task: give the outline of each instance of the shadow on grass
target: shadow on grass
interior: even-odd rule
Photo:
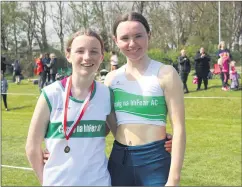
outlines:
[[[208,89],[215,88],[222,88],[222,86],[220,85],[215,85],[213,86],[208,86]]]
[[[18,84],[17,84],[14,82],[10,80],[10,81],[7,82],[10,83],[17,85],[16,86],[26,85],[33,84],[34,86],[34,84],[30,82],[26,82],[25,80],[25,82],[21,82]]]
[[[203,87],[199,90],[196,90],[196,88],[192,90],[191,91],[190,89],[188,94],[190,93],[197,92],[206,91]],[[208,87],[207,90],[209,90],[210,88],[214,88],[212,87]],[[183,93],[186,95],[188,93]],[[216,87],[216,86],[215,85],[215,87]],[[219,87],[219,86],[218,85],[218,87]]]
[[[29,108],[33,106],[31,105],[25,105],[27,106],[22,106],[11,108],[9,108],[9,111],[18,110],[26,108]]]
[[[184,93],[184,95],[186,95],[190,93],[197,92],[196,89],[194,90],[189,90],[189,93]]]
[[[215,88],[222,88],[222,85],[216,85],[208,87],[208,89]],[[237,91],[242,90],[242,87],[237,88],[239,89],[234,89],[234,91]],[[231,90],[232,90],[232,89],[231,88]]]
[[[222,88],[222,86],[220,85],[216,85],[212,86],[208,86],[207,90],[209,90],[213,88]],[[207,91],[203,88],[202,88],[198,91],[196,89],[194,90],[189,90],[189,94],[190,93],[203,91]],[[242,87],[241,87],[237,89],[231,89],[231,91],[241,91],[242,89]]]

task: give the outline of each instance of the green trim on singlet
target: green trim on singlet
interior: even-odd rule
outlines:
[[[94,96],[96,92],[96,90],[97,84],[95,80],[94,83],[94,89],[91,96],[90,100],[92,100],[92,99]],[[68,97],[73,101],[78,103],[82,103],[85,101],[83,100],[79,100],[75,98],[72,96]],[[58,82],[64,93],[65,89],[59,80]]]
[[[95,137],[105,137],[105,131],[106,127],[105,126],[106,122],[105,121],[97,120],[81,120],[79,123],[71,136],[71,138],[75,138],[90,137],[90,138]],[[49,122],[47,130],[45,136],[45,138],[60,139],[65,139],[65,136],[63,132],[63,127],[62,122]],[[68,121],[67,126],[69,127],[71,124],[72,126],[73,121]]]
[[[75,102],[79,103],[83,103],[85,101],[83,100],[79,100],[75,98],[72,96],[70,96],[70,99]],[[94,96],[96,92],[96,81],[94,81],[94,89],[90,98],[91,101]]]
[[[79,100],[75,98],[72,96],[69,97],[70,99],[71,100],[78,103],[83,103],[85,101],[83,100]]]
[[[44,97],[47,102],[47,103],[51,114],[52,108],[52,107],[49,100],[47,95],[44,89],[42,89],[42,92]]]
[[[166,103],[165,98],[164,96],[145,96],[128,93],[121,89],[117,88],[113,89],[114,95],[114,108],[116,112],[122,112],[130,114],[141,117],[146,118],[150,120],[158,120],[166,122],[167,114],[167,107]]]

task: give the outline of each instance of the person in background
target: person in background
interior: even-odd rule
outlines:
[[[203,80],[205,90],[207,90],[208,86],[208,74],[210,70],[210,66],[209,61],[210,63],[210,58],[208,54],[206,53],[204,48],[202,46],[194,58],[195,62],[195,71],[198,78],[197,91],[201,89],[200,88]]]
[[[39,77],[38,84],[40,90],[40,92],[43,87],[41,87],[42,85],[43,77],[43,73],[44,69],[42,61],[43,55],[44,54],[40,54],[39,58],[36,59],[36,67],[37,71],[36,72]]]
[[[7,101],[7,97],[8,83],[6,79],[5,78],[3,73],[1,73],[1,96],[2,96],[5,108],[6,111],[8,111]]]
[[[179,74],[183,83],[183,89],[186,91],[183,93],[189,93],[189,91],[187,85],[187,79],[191,69],[190,61],[188,57],[187,58],[185,49],[182,49],[181,52],[181,56],[178,57],[178,62]]]
[[[51,81],[52,83],[55,82],[56,78],[57,70],[57,59],[54,53],[51,53],[50,56],[50,66],[49,64],[50,71]]]
[[[43,74],[43,78],[42,81],[43,79],[41,86],[42,89],[46,83],[46,78],[48,83],[49,81],[50,83],[50,67],[49,69],[50,64],[50,60],[49,53],[46,53],[44,57],[43,59],[42,57],[42,61],[44,68]]]
[[[6,69],[6,63],[5,65],[6,58],[2,56],[1,57],[1,72],[4,76]]]
[[[223,57],[223,53],[228,53],[229,54],[229,58],[232,59],[232,55],[229,49],[227,47],[226,49],[225,41],[221,41],[218,46],[217,58],[218,57],[219,59],[222,55]]]
[[[221,58],[221,64],[222,70],[221,74],[223,74],[223,83],[222,90],[224,91],[228,91],[230,89],[229,86],[228,82],[229,78],[229,66],[230,60],[229,53],[227,52],[224,53],[223,52],[220,58]]]
[[[110,60],[111,70],[112,71],[118,69],[118,59],[117,55],[115,51],[110,52],[112,53]]]
[[[15,62],[13,64],[13,77],[15,77],[15,82],[16,84],[20,84],[21,69],[21,68],[19,60],[15,60]]]
[[[230,89],[233,90],[238,90],[239,88],[239,74],[238,74],[235,66],[236,62],[235,61],[231,61],[230,64],[230,70],[231,68],[230,72],[230,76],[231,82]]]
[[[220,67],[221,72],[222,72],[222,68],[223,68],[222,64],[222,60],[221,60],[225,55],[225,53],[227,57],[227,53],[229,57],[229,61],[232,60],[232,55],[229,49],[227,48],[226,47],[225,41],[221,41],[218,45],[218,50],[217,55],[218,59],[218,63]],[[225,84],[224,80],[226,81],[225,77],[224,79],[225,74],[224,73],[220,73],[220,76],[222,84],[222,90],[226,91],[227,89],[227,87],[225,87],[226,83]]]

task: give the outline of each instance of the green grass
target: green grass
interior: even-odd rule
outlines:
[[[195,99],[185,98],[186,114],[187,146],[181,181],[182,186],[241,186],[241,95],[241,91],[231,91],[227,92],[221,91],[221,83],[219,79],[209,80],[209,90],[196,92],[196,85],[191,84],[193,78],[190,76],[188,82],[190,93],[184,96],[198,97],[203,96],[210,97],[214,96],[219,97],[227,97],[227,99]],[[29,167],[24,148],[29,125],[31,118],[37,99],[38,91],[38,87],[24,80],[19,86],[9,82],[9,93],[22,93],[37,94],[26,96],[8,95],[8,103],[10,111],[6,112],[2,104],[2,165]],[[32,171],[9,168],[2,168],[2,186],[38,186],[39,184],[33,172]],[[112,146],[113,138],[110,134],[107,138],[107,145],[106,152],[109,157]],[[170,126],[168,123],[168,131],[171,132]]]

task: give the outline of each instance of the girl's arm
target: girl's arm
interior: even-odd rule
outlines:
[[[114,96],[112,91],[110,89],[110,95],[111,99],[110,97],[111,103],[111,113],[107,116],[106,123],[107,124],[106,129],[106,136],[108,135],[110,131],[111,131],[114,137],[115,137],[117,129],[117,122],[116,115],[114,109]]]
[[[44,166],[42,150],[41,146],[44,139],[44,138],[48,124],[50,117],[50,111],[48,107],[48,105],[43,95],[44,94],[41,94],[36,105],[31,121],[27,138],[26,146],[25,148],[27,157],[29,161],[31,166],[35,172],[39,180],[41,185],[42,185],[43,181],[43,166]]]
[[[166,65],[161,68],[158,76],[160,80],[161,86],[163,88],[166,102],[171,123],[173,132],[172,152],[171,155],[171,163],[169,175],[168,180],[166,186],[176,186],[179,184],[181,171],[183,163],[184,158],[186,141],[185,122],[185,113],[184,100],[183,85],[176,70],[171,66]]]
[[[112,133],[114,137],[115,137],[117,129],[117,123],[116,116],[114,111],[113,111],[109,114],[111,115],[108,115],[107,119],[107,123],[108,127]],[[107,132],[106,136],[108,134]]]
[[[117,121],[114,109],[114,96],[112,91],[110,89],[111,95],[111,113],[108,115],[107,120],[107,124],[113,135],[115,137],[117,129]],[[110,87],[112,81],[114,77],[116,70],[113,71],[107,74],[106,78],[105,79],[104,84],[109,87]]]

